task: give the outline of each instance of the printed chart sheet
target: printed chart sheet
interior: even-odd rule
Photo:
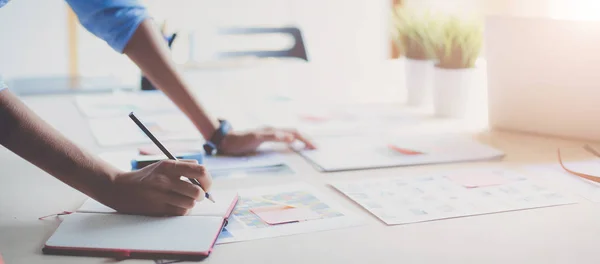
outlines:
[[[435,173],[419,175],[411,175],[354,181],[345,181],[335,182],[331,185],[388,225],[404,224],[493,213],[536,208],[570,204],[579,202],[576,198],[531,180],[524,175],[515,171],[498,168],[486,168],[484,169],[458,170],[441,173]]]

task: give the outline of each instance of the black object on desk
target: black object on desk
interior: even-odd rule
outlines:
[[[142,74],[141,83],[141,90],[157,90],[155,86],[144,76]],[[175,33],[170,36],[171,37],[166,37],[166,40],[169,48],[171,48],[172,45],[177,36],[177,33]]]
[[[305,61],[309,61],[303,37],[300,29],[296,27],[274,27],[270,28],[256,27],[252,27],[248,28],[228,28],[219,30],[219,34],[224,35],[249,35],[272,34],[287,34],[292,36],[294,40],[294,44],[290,49],[284,50],[278,50],[266,51],[262,50],[250,51],[231,51],[219,52],[219,57],[226,58],[252,56],[262,58],[276,58],[291,57],[300,59]]]

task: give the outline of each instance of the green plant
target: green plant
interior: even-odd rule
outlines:
[[[437,19],[428,11],[421,13],[402,7],[393,8],[392,16],[393,28],[393,35],[395,42],[401,51],[408,58],[422,60],[429,60],[435,58],[435,53],[432,44],[433,39],[439,32],[441,24],[440,23],[441,21]]]
[[[434,37],[433,43],[433,47],[437,61],[436,66],[440,68],[453,69],[471,68],[475,67],[475,63],[480,54],[483,44],[483,24],[477,19],[473,20],[461,19],[456,16],[449,16],[442,25],[441,29],[438,34]]]

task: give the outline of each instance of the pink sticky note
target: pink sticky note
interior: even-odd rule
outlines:
[[[456,182],[468,188],[474,188],[488,186],[500,185],[504,184],[509,181],[504,178],[491,172],[481,172],[477,173],[469,172],[464,174],[455,174],[446,176],[451,180]]]
[[[272,225],[304,221],[321,218],[321,216],[315,212],[307,208],[298,208],[286,206],[273,206],[275,207],[259,208],[254,208],[250,210],[259,217],[266,223]]]
[[[330,120],[331,119],[330,117],[314,115],[301,115],[300,118],[301,120],[309,122],[320,123],[326,122]]]

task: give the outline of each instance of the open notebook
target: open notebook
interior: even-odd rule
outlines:
[[[99,256],[109,257],[201,259],[209,255],[222,229],[226,224],[239,198],[235,191],[220,191],[216,190],[211,193],[216,201],[216,204],[206,200],[197,203],[194,209],[186,216],[160,217],[121,214],[110,208],[90,198],[73,214],[67,215],[56,231],[44,245],[43,252],[47,254]]]

